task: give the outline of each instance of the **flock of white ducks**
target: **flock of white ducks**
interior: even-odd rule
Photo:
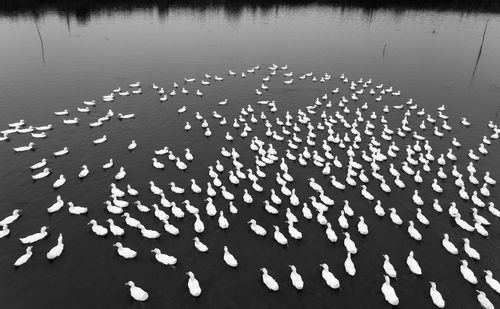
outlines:
[[[255,195],[269,196],[262,204],[263,210],[272,217],[285,212],[286,222],[264,227],[254,219],[248,220],[249,230],[265,239],[269,228],[275,242],[282,247],[308,236],[300,232],[300,226],[309,221],[325,227],[325,240],[335,243],[341,238],[347,255],[343,267],[349,276],[357,276],[354,258],[358,251],[354,234],[358,233],[360,237],[370,237],[370,218],[355,214],[347,199],[341,203],[333,198],[336,191],[355,190],[373,207],[374,215],[397,225],[407,225],[408,236],[416,242],[424,241],[421,230],[432,224],[423,212],[445,213],[446,205],[440,205],[439,196],[445,191],[449,194],[458,193],[456,201],[449,204],[448,213],[457,226],[468,232],[487,237],[490,221],[500,217],[500,212],[488,198],[497,181],[488,172],[480,176],[476,169],[479,160],[489,153],[488,148],[499,136],[500,130],[492,121],[487,126],[490,136],[483,136],[477,147],[469,150],[466,158],[459,158],[454,151],[463,146],[454,136],[446,153],[436,154],[431,145],[433,137],[442,143],[453,130],[445,106],[438,107],[436,118],[410,99],[391,108],[404,111],[399,127],[390,128],[385,117],[392,109],[386,105],[381,107],[380,103],[385,95],[397,97],[402,93],[382,84],[372,85],[372,79],[351,80],[344,73],[337,77],[351,91],[342,96],[338,87],[312,101],[303,109],[285,112],[282,119],[272,116],[278,110],[277,101],[259,98],[270,90],[269,81],[283,74],[285,88],[302,81],[326,83],[334,76],[326,73],[320,76],[310,72],[297,76],[285,66],[271,65],[256,90],[256,107],[248,105],[231,121],[217,110],[210,115],[221,126],[232,126],[234,130],[225,132],[226,146],[221,147],[221,158],[207,168],[211,182],[202,185],[193,177],[185,188],[173,182],[161,186],[149,180],[150,192],[157,197],[157,203],[147,207],[137,200],[133,203],[138,212],[133,215],[133,208],[126,197],[137,198],[148,193],[138,191],[130,185],[110,184],[110,199],[104,202],[106,211],[115,216],[101,223],[94,219],[87,222],[94,235],[104,237],[110,233],[121,240],[136,228],[145,239],[161,238],[163,233],[141,223],[141,213],[155,215],[167,234],[178,235],[187,227],[180,222],[188,215],[194,218],[193,229],[198,236],[193,238],[195,250],[208,253],[209,249],[202,241],[207,217],[216,217],[220,230],[227,230],[242,208],[234,193],[242,182],[247,182],[251,187],[243,190],[242,203],[253,205]],[[228,77],[205,74],[200,79],[184,77],[184,86],[174,83],[170,90],[153,84],[152,89],[158,93],[160,102],[165,102],[177,95],[189,95],[191,87],[199,81],[202,87],[221,82],[226,78],[244,78],[263,69],[257,66],[239,73],[229,70]],[[385,207],[376,197],[380,192],[370,192],[367,186],[370,182],[378,184],[382,193],[389,194],[394,190],[410,192],[415,208],[415,218],[401,218],[396,207]],[[179,170],[185,171],[196,157],[186,148],[183,155],[177,154],[166,145],[152,153],[151,163],[155,169],[164,170],[171,167],[165,163],[169,161]],[[384,254],[380,277],[382,297],[392,305],[398,305],[397,287],[392,287],[399,272],[391,263],[389,255]],[[5,141],[15,134],[30,134],[35,139],[45,139],[54,125],[30,126],[20,119],[1,132],[1,140]],[[463,249],[467,259],[461,259],[457,268],[465,280],[476,286],[479,280],[467,261],[478,261],[481,256],[468,238],[463,238]],[[307,178],[307,184],[315,193],[309,196],[296,190],[295,178],[299,176],[295,165],[320,170],[325,179]],[[49,235],[44,225],[39,232],[20,238],[21,244],[27,244],[26,252],[13,263],[17,268],[27,263],[33,254],[34,245]],[[494,308],[486,294],[500,293],[500,284],[489,270],[484,270],[486,283],[491,289],[487,291],[477,291],[477,300],[483,308]],[[48,213],[59,213],[66,203],[70,214],[80,215],[89,213],[88,207],[77,206],[57,195],[55,202],[46,209]],[[440,285],[434,280],[429,282],[430,299],[437,308],[444,308],[448,297],[445,284]],[[339,290],[338,269],[332,269],[327,263],[320,263],[318,272],[328,287]],[[136,81],[126,91],[119,87],[101,98],[103,102],[111,102],[122,96],[142,94],[142,84]],[[33,181],[51,176],[50,160],[42,158],[31,166]],[[253,162],[243,162],[232,142],[239,135],[255,153]],[[16,209],[1,221],[0,239],[10,235],[9,227],[21,216],[21,210]],[[424,273],[417,260],[423,258],[410,249],[406,261],[409,271],[419,277]],[[156,262],[169,266],[177,264],[177,258],[157,248],[151,248]],[[232,268],[241,267],[235,254],[226,245],[219,249],[223,262]],[[191,193],[206,195],[206,209],[195,206],[187,198],[178,205],[173,196],[189,197]],[[279,292],[279,284],[265,267],[261,267],[262,283],[271,291]],[[295,265],[290,265],[290,284],[299,291],[307,287]],[[202,288],[194,273],[189,270],[187,285],[190,294],[195,297],[202,295]],[[146,301],[150,295],[132,281],[127,281],[131,297],[138,301]],[[140,253],[117,241],[114,246],[118,255],[125,259],[135,259]],[[441,240],[443,249],[453,255],[458,255],[457,240],[444,233]],[[277,164],[280,171],[275,174],[276,188],[266,188],[259,184],[265,178],[273,178],[265,168]],[[56,259],[64,252],[63,236],[60,232],[56,244],[47,254],[47,259]],[[66,125],[80,124],[80,117],[70,117],[67,109],[53,113]],[[210,137],[213,133],[206,118],[196,111],[193,122],[199,122],[205,136]],[[105,115],[89,123],[89,127],[100,127],[116,115],[110,108]],[[85,107],[77,107],[77,113],[87,113],[100,105],[94,100],[83,102]],[[213,202],[216,196],[220,196],[229,203],[228,215]],[[127,178],[126,167],[119,167],[113,178],[120,184]],[[36,151],[36,142],[12,148],[16,152]],[[53,188],[58,189],[68,182],[63,174],[54,177]],[[93,176],[87,165],[82,165],[77,177],[81,179]],[[422,197],[421,191],[428,192],[435,197],[431,208],[425,206],[430,202]],[[456,161],[470,160],[466,172],[458,170]],[[107,143],[109,138],[105,134],[91,141],[96,145]],[[336,222],[325,215],[335,208],[340,209]],[[67,146],[52,153],[56,157],[67,155],[70,151]],[[265,125],[265,136],[252,135],[258,125]],[[118,120],[135,119],[135,114],[117,113]],[[132,152],[141,144],[132,139],[127,149]],[[114,167],[113,158],[101,166],[105,171]],[[451,181],[458,189],[451,193],[444,184]],[[227,98],[215,104],[221,107],[233,103]],[[459,125],[469,128],[472,124],[463,117]],[[433,182],[425,184],[423,174],[431,175]],[[180,115],[190,109],[185,105],[176,110]],[[348,161],[341,162],[339,152],[347,153]],[[370,113],[366,111],[370,100],[376,108]],[[187,121],[183,129],[190,131],[195,126]],[[204,94],[199,88],[194,93],[203,99]],[[470,213],[467,206],[470,200],[474,206]],[[388,171],[388,178],[379,171]],[[393,160],[403,157],[403,163]],[[259,113],[256,108],[267,107]]]

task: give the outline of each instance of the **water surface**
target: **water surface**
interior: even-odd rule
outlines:
[[[446,231],[459,247],[461,237],[469,237],[483,258],[471,266],[480,278],[485,268],[500,277],[498,224],[491,226],[489,239],[464,233],[444,214],[438,215],[430,209],[433,195],[428,186],[421,191],[426,202],[424,211],[433,224],[428,228],[419,227],[425,240],[418,245],[406,234],[406,227],[396,228],[387,219],[379,220],[373,213],[372,206],[361,198],[358,189],[332,194],[338,206],[347,198],[357,214],[365,216],[372,233],[362,239],[355,230],[356,220],[349,221],[359,252],[354,259],[359,273],[352,279],[342,270],[346,252],[341,243],[329,244],[320,225],[304,222],[299,226],[307,238],[282,249],[269,236],[263,241],[249,231],[246,222],[253,217],[270,230],[274,223],[285,229],[283,212],[277,220],[266,215],[259,206],[267,196],[255,194],[256,203],[249,207],[239,201],[240,214],[231,217],[226,204],[219,196],[216,204],[230,217],[230,231],[220,232],[215,219],[203,218],[208,229],[201,238],[212,250],[206,257],[193,250],[192,216],[174,222],[182,230],[179,237],[164,236],[158,241],[146,241],[130,228],[122,242],[140,252],[136,261],[123,261],[113,250],[114,238],[98,239],[85,224],[93,217],[101,222],[110,217],[101,205],[109,195],[107,188],[119,166],[126,166],[128,174],[121,187],[129,183],[141,192],[141,200],[146,206],[158,201],[149,193],[147,181],[153,179],[166,188],[170,180],[187,187],[192,176],[201,183],[208,181],[207,166],[220,158],[219,150],[228,129],[236,137],[238,132],[209,120],[214,135],[207,140],[193,116],[196,110],[207,116],[215,109],[231,120],[249,103],[260,112],[254,91],[270,64],[288,65],[297,75],[311,71],[319,76],[326,72],[336,77],[328,84],[303,83],[288,89],[279,81],[271,82],[269,96],[277,101],[281,118],[287,109],[293,112],[338,86],[347,91],[337,76],[343,72],[356,81],[360,77],[393,86],[404,94],[400,99],[387,98],[388,105],[411,98],[430,112],[444,103],[454,130],[444,143],[436,143],[435,154],[447,151],[451,136],[457,136],[465,146],[455,153],[462,156],[490,131],[485,125],[498,113],[500,88],[500,19],[498,14],[454,11],[377,9],[372,11],[319,4],[307,6],[241,7],[236,12],[224,7],[171,7],[167,9],[99,10],[80,20],[60,14],[5,14],[0,17],[0,121],[2,127],[21,118],[34,125],[53,123],[56,127],[34,152],[15,155],[10,148],[28,143],[28,136],[15,136],[0,146],[2,199],[0,213],[2,218],[16,208],[23,208],[23,217],[12,226],[10,238],[1,240],[0,267],[2,304],[7,308],[45,307],[62,308],[140,307],[129,298],[124,283],[131,279],[150,293],[151,300],[142,307],[199,308],[229,308],[240,307],[265,308],[352,308],[387,307],[381,294],[383,252],[389,254],[400,275],[394,284],[404,308],[427,308],[432,305],[428,296],[428,280],[436,281],[450,308],[479,308],[474,289],[460,276],[458,259],[443,251],[439,239]],[[203,100],[191,94],[160,103],[156,94],[146,87],[143,94],[100,105],[90,115],[78,115],[83,121],[77,128],[64,126],[52,112],[68,108],[74,116],[84,100],[97,99],[114,88],[140,80],[145,86],[154,83],[167,87],[187,77],[201,78],[203,73],[218,74],[227,78],[219,85],[206,87]],[[187,174],[179,171],[170,163],[164,172],[154,170],[150,163],[153,150],[168,145],[179,155],[188,146],[196,157]],[[50,225],[51,237],[36,244],[32,260],[18,270],[10,265],[25,251],[17,239],[38,230],[41,225]],[[370,187],[386,208],[394,206],[405,220],[414,219],[415,210],[408,190],[383,196],[375,183]],[[89,217],[74,217],[65,210],[48,217],[46,210],[58,194],[90,209]],[[105,114],[110,107],[116,113],[137,113],[137,119],[121,123],[114,119],[100,128],[90,129],[86,124]],[[50,178],[33,184],[28,166],[47,156],[55,173]],[[331,291],[322,281],[318,264],[326,261],[342,283],[342,291]],[[296,174],[295,188],[306,197],[313,193],[305,183],[308,176],[322,177],[318,169],[302,168]],[[176,268],[161,267],[148,252],[156,246],[179,258]],[[500,171],[496,163],[497,143],[477,166],[480,176],[488,169],[497,179]],[[258,269],[264,265],[281,284],[280,293],[270,293],[262,286]],[[65,254],[53,263],[46,262],[45,253],[55,244],[58,233],[65,234]],[[306,283],[305,291],[298,293],[290,286],[288,264],[296,264]],[[204,292],[198,300],[191,297],[186,287],[188,269],[196,273]],[[404,264],[409,250],[414,250],[425,274],[416,279]],[[222,246],[227,244],[240,261],[240,267],[234,271],[223,264]],[[227,69],[240,72],[260,63],[262,69],[245,79],[228,79]],[[247,141],[237,138],[233,145],[248,163],[253,157]],[[453,183],[446,183],[442,206],[458,198]],[[60,172],[66,175],[69,183],[55,193],[50,184]],[[183,197],[170,197],[178,203],[186,198],[204,210],[205,201],[190,193]],[[92,175],[81,183],[76,177],[82,164],[88,164]],[[341,207],[336,207],[327,215],[339,236],[341,231],[336,221]],[[479,286],[497,306],[500,299],[482,280]],[[490,20],[480,60],[473,74],[486,21]],[[141,216],[148,228],[163,229],[152,215]],[[67,145],[71,150],[70,156],[54,159],[50,154]],[[107,133],[110,142],[94,148],[90,141]],[[110,158],[116,158],[114,171],[102,171],[101,165]],[[403,112],[390,113],[391,127],[397,128]],[[460,126],[459,119],[463,114],[474,124],[469,130]],[[138,140],[138,150],[129,153],[125,150],[131,139]],[[273,165],[263,186],[269,186],[278,167]],[[214,104],[227,97],[231,103],[224,110]],[[195,126],[190,134],[183,131],[185,120]],[[179,116],[175,111],[185,104],[190,112]],[[255,126],[255,134],[263,136],[264,126]],[[498,204],[498,196],[493,188],[490,200]],[[463,203],[461,211],[466,214],[472,203]],[[468,160],[461,160],[457,165],[464,171]],[[240,201],[243,190],[233,189]],[[35,21],[43,40],[43,54]],[[371,105],[378,112],[382,106]],[[345,161],[345,153],[337,153]]]

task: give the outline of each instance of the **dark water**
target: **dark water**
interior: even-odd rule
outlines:
[[[485,123],[495,119],[500,100],[500,17],[492,13],[422,10],[367,10],[323,5],[297,6],[278,5],[271,8],[240,7],[237,14],[224,7],[170,7],[166,15],[154,8],[130,10],[99,10],[80,20],[57,13],[35,14],[43,41],[43,57],[33,14],[6,14],[0,16],[0,121],[2,128],[21,118],[34,125],[53,124],[48,139],[37,141],[37,151],[15,155],[11,148],[29,143],[29,135],[15,135],[0,145],[1,219],[15,208],[23,209],[23,216],[11,226],[11,236],[0,240],[0,297],[3,308],[100,308],[107,307],[232,308],[241,307],[264,308],[355,308],[388,307],[379,289],[383,281],[382,254],[389,254],[399,276],[392,283],[398,293],[401,308],[429,308],[428,280],[435,281],[449,308],[479,308],[474,289],[482,289],[497,307],[500,297],[484,283],[482,269],[489,269],[500,278],[498,219],[483,209],[480,213],[492,222],[488,239],[459,229],[446,213],[449,203],[456,201],[465,220],[472,223],[471,202],[461,202],[451,178],[451,164],[445,168],[450,180],[440,183],[446,192],[438,197],[446,212],[438,215],[431,207],[435,195],[429,186],[434,175],[425,175],[419,190],[426,203],[422,209],[432,224],[427,228],[417,223],[424,240],[418,244],[406,234],[407,220],[416,220],[410,189],[415,184],[410,177],[402,176],[408,188],[400,191],[390,182],[393,192],[385,195],[374,182],[367,187],[386,208],[395,207],[406,224],[397,229],[387,216],[381,220],[373,213],[373,205],[361,197],[359,188],[327,191],[337,204],[326,215],[340,239],[335,245],[328,242],[320,225],[302,218],[300,209],[294,207],[304,239],[291,242],[285,249],[272,240],[272,224],[277,224],[285,233],[285,202],[278,218],[265,213],[260,205],[270,195],[249,190],[256,201],[249,207],[242,202],[243,188],[251,188],[247,182],[227,188],[236,195],[237,216],[229,214],[227,202],[218,195],[215,200],[216,208],[224,210],[231,227],[226,231],[219,230],[216,218],[207,217],[203,197],[190,192],[178,197],[168,191],[167,197],[178,204],[186,198],[201,209],[206,228],[200,239],[211,248],[209,254],[200,254],[192,244],[194,218],[170,219],[182,232],[176,237],[163,233],[159,240],[147,240],[102,207],[109,194],[108,187],[120,165],[127,169],[127,177],[118,184],[123,190],[128,183],[140,191],[139,199],[147,206],[160,201],[149,192],[148,180],[152,180],[165,189],[170,181],[187,188],[192,177],[201,185],[208,181],[207,168],[219,158],[228,171],[232,163],[219,155],[220,146],[230,147],[223,137],[228,130],[235,138],[234,144],[245,165],[253,166],[253,153],[247,145],[254,134],[265,140],[263,121],[251,126],[255,130],[245,139],[230,125],[241,109],[251,103],[258,115],[262,110],[271,118],[268,108],[255,104],[258,99],[276,99],[279,118],[313,103],[315,99],[339,86],[343,94],[349,94],[348,86],[337,78],[343,72],[353,80],[373,78],[375,84],[384,83],[402,91],[401,98],[387,96],[378,104],[366,93],[351,109],[350,122],[356,107],[371,99],[367,113],[411,99],[435,117],[435,108],[445,103],[453,130],[441,141],[427,129],[424,135],[430,139],[435,157],[451,148],[450,140],[455,135],[464,147],[453,152],[460,158],[456,166],[466,175],[467,149],[476,148],[482,136],[491,134]],[[356,231],[357,219],[349,219],[349,230],[359,250],[353,258],[358,272],[353,279],[344,272],[345,251],[337,218],[346,198],[357,215],[364,215],[371,233],[363,238]],[[317,77],[330,72],[333,80],[323,83],[297,80],[291,87],[283,85],[282,71],[269,84],[270,90],[261,97],[254,95],[270,64],[287,65],[296,75],[312,71]],[[116,237],[98,238],[86,224],[92,218],[103,224],[108,217],[127,230],[121,242],[140,253],[133,262],[119,258],[112,246]],[[172,83],[187,77],[201,78],[204,73],[223,75],[223,83],[187,85],[190,95],[178,95],[161,104],[149,85],[156,83],[170,92]],[[167,168],[160,172],[151,166],[152,151],[167,145],[179,156],[188,146],[196,158],[183,173],[164,157]],[[289,162],[300,201],[314,194],[305,180],[313,176],[326,188],[330,188],[320,169]],[[480,282],[477,287],[469,285],[459,274],[459,258],[466,258],[460,240],[466,236],[481,254],[481,262],[469,262]],[[50,237],[35,244],[32,260],[17,270],[11,265],[26,250],[17,239],[35,232],[43,225],[49,225]],[[118,86],[124,87],[138,79],[144,84],[142,95],[118,98],[114,103],[101,103],[100,97]],[[72,216],[64,209],[50,216],[45,212],[59,193],[65,201],[89,207],[89,216]],[[479,179],[488,169],[498,179],[498,143],[494,142],[476,166]],[[54,173],[47,179],[32,183],[28,167],[45,156]],[[150,293],[150,300],[144,304],[133,303],[124,284],[131,279]],[[87,125],[108,111],[136,114],[136,119],[125,121],[113,119],[97,129]],[[327,262],[341,283],[341,291],[333,291],[324,284],[318,263]],[[174,268],[158,265],[149,251],[156,246],[180,260]],[[260,281],[259,267],[266,267],[281,285],[279,293],[270,293]],[[58,233],[64,234],[65,252],[55,262],[48,262],[44,255],[56,243]],[[298,294],[290,284],[288,264],[295,264],[305,281],[305,289]],[[80,126],[65,126],[52,112],[67,108],[82,120]],[[195,272],[204,292],[195,300],[187,290],[187,270]],[[141,214],[133,207],[128,211],[150,228],[163,232],[163,225],[151,214]],[[412,249],[424,272],[418,279],[408,269],[404,260]],[[222,246],[227,245],[241,264],[235,271],[222,262]],[[460,250],[459,257],[449,255],[439,242],[445,231]],[[263,240],[250,232],[246,222],[253,217],[270,233]],[[208,119],[213,135],[207,139],[194,115],[197,110]],[[245,79],[227,77],[228,68],[239,73],[258,64],[262,68]],[[268,190],[275,187],[274,176],[279,166],[266,167],[267,178],[259,182]],[[96,99],[99,103],[88,115],[77,113],[76,107],[83,107],[82,100]],[[404,111],[392,110],[386,116],[392,129],[398,128]],[[55,193],[52,188],[53,181],[61,172],[69,181]],[[228,125],[222,127],[209,115],[215,109],[228,119]],[[82,182],[76,177],[82,164],[87,164],[92,173]],[[488,28],[479,62],[473,75],[486,19]],[[415,140],[396,138],[402,149],[396,162],[404,160],[404,146]],[[51,153],[68,145],[70,152],[67,156],[54,159]],[[93,147],[91,140],[106,134],[109,142]],[[348,156],[336,146],[333,152],[346,165]],[[110,158],[116,159],[114,168],[104,172],[101,167]],[[499,203],[496,188],[490,186],[491,197],[483,200]],[[286,143],[269,140],[283,156]],[[467,129],[460,125],[460,116],[466,116],[473,124]],[[139,148],[129,153],[126,147],[135,138]],[[226,97],[230,103],[222,108],[215,104]],[[417,128],[421,120],[412,115],[411,126]],[[189,112],[179,115],[176,111],[185,104]],[[182,128],[187,120],[194,128],[187,132]],[[193,94],[197,88],[205,92],[202,99]],[[387,163],[382,163],[383,174],[388,178]],[[334,174],[345,179],[345,168]],[[345,128],[335,128],[343,136]],[[327,137],[322,131],[317,140]],[[317,124],[319,114],[312,117]]]

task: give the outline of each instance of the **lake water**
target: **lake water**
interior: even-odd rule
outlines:
[[[123,218],[107,213],[102,203],[109,197],[109,186],[120,165],[126,168],[128,176],[117,185],[124,190],[128,183],[140,191],[139,199],[147,206],[160,201],[149,192],[149,179],[166,189],[170,181],[188,189],[192,177],[203,187],[209,179],[207,166],[219,159],[228,171],[233,165],[220,155],[220,146],[237,149],[244,164],[255,168],[249,142],[253,134],[272,143],[283,157],[287,143],[267,139],[262,120],[245,140],[230,124],[244,106],[251,104],[258,115],[264,110],[267,116],[283,119],[287,110],[294,114],[338,86],[347,95],[350,87],[337,77],[343,72],[353,81],[363,78],[401,90],[401,97],[385,97],[383,103],[370,102],[369,113],[412,99],[434,117],[438,117],[435,108],[444,104],[453,130],[442,139],[433,137],[429,127],[424,135],[430,139],[435,157],[447,151],[452,137],[457,137],[464,147],[455,150],[459,170],[467,176],[467,149],[476,149],[483,135],[492,135],[487,121],[495,121],[500,105],[500,18],[499,14],[452,11],[343,8],[324,5],[279,6],[268,7],[186,7],[96,10],[81,18],[50,11],[34,16],[29,13],[0,12],[0,123],[3,131],[9,123],[23,119],[30,125],[54,124],[46,139],[37,141],[36,151],[16,155],[11,149],[33,140],[28,134],[15,134],[0,144],[1,219],[17,208],[22,209],[22,217],[10,226],[11,234],[0,241],[0,298],[3,308],[138,308],[361,308],[388,307],[379,289],[383,281],[382,254],[389,254],[399,276],[392,283],[400,299],[400,308],[431,308],[428,281],[435,281],[449,308],[480,308],[475,290],[483,290],[494,304],[500,306],[500,297],[484,281],[483,269],[489,269],[500,279],[500,231],[498,219],[485,209],[479,210],[492,224],[487,238],[461,230],[446,213],[451,201],[456,201],[465,220],[472,223],[471,202],[462,202],[451,179],[451,163],[444,168],[450,178],[440,183],[446,192],[439,196],[431,190],[432,174],[426,174],[418,189],[426,204],[422,208],[432,225],[416,225],[424,239],[418,244],[407,233],[407,220],[417,221],[412,196],[413,178],[403,175],[408,188],[400,191],[393,183],[385,161],[382,174],[391,179],[392,194],[384,194],[375,181],[367,186],[385,208],[396,207],[405,224],[398,228],[386,217],[379,219],[374,213],[372,204],[361,197],[359,188],[334,190],[318,168],[290,163],[294,187],[303,203],[313,194],[306,179],[314,176],[337,203],[326,215],[340,239],[336,244],[329,243],[320,224],[303,219],[300,210],[284,202],[277,217],[267,214],[260,205],[270,194],[254,192],[247,181],[240,186],[226,185],[236,196],[238,215],[229,214],[228,203],[217,194],[215,207],[224,211],[231,225],[228,231],[219,230],[217,219],[206,216],[204,196],[186,192],[182,197],[168,191],[167,197],[178,204],[187,198],[201,210],[206,230],[200,237],[210,248],[208,255],[197,252],[192,243],[194,217],[188,214],[182,219],[170,219],[182,232],[176,237],[163,233],[159,240],[147,240],[129,226],[121,242],[140,253],[134,261],[126,261],[116,254],[113,237],[100,238],[92,233],[86,223],[92,218],[103,224],[108,217],[124,228]],[[371,230],[365,238],[356,231],[357,218],[349,218],[349,230],[359,250],[353,258],[358,272],[354,278],[344,272],[345,251],[337,218],[346,198],[357,215],[363,215]],[[167,145],[180,157],[188,146],[196,158],[183,173],[164,157],[158,158],[167,165],[163,172],[151,167],[152,151]],[[459,273],[459,259],[465,258],[461,238],[467,237],[482,256],[478,263],[467,259],[480,281],[477,287],[468,284]],[[42,225],[49,226],[50,237],[35,244],[31,261],[16,270],[12,264],[26,250],[17,238],[37,232]],[[283,85],[283,75],[267,84],[271,88],[260,97],[254,95],[272,64],[287,65],[297,79],[292,86]],[[480,182],[486,170],[499,180],[498,145],[495,140],[476,166]],[[67,201],[90,208],[88,216],[72,216],[66,208],[50,216],[46,210],[59,194]],[[119,98],[113,103],[103,103],[101,97],[120,85],[123,89],[137,80],[143,84],[143,94]],[[300,241],[290,239],[285,226],[285,207],[292,207],[305,238]],[[150,84],[156,83],[170,92],[175,81],[188,89],[191,94],[172,97],[162,104]],[[46,157],[53,172],[50,177],[33,183],[28,166]],[[115,118],[96,129],[87,125],[109,111],[136,114],[136,119],[119,121]],[[131,279],[151,294],[147,304],[133,302],[124,283]],[[342,284],[340,291],[333,291],[324,284],[318,264],[326,262]],[[180,260],[174,268],[159,265],[149,251],[156,246]],[[262,283],[259,268],[265,266],[281,285],[278,293],[269,292]],[[58,233],[64,233],[65,251],[59,259],[49,263],[44,254],[56,244]],[[186,271],[194,271],[204,291],[197,299],[188,294]],[[290,283],[288,264],[295,264],[305,281],[305,289],[298,293]],[[163,232],[163,225],[151,214],[141,214],[131,205],[129,212],[151,228]],[[408,269],[404,260],[412,249],[424,272],[417,278]],[[53,112],[65,109],[82,120],[79,126],[66,126]],[[291,243],[285,249],[272,240],[272,224],[279,225]],[[276,164],[266,168],[267,178],[259,181],[266,191],[277,187],[273,176],[279,169]],[[461,251],[457,257],[447,253],[439,241],[446,232]],[[263,240],[251,232],[246,222],[253,217],[269,231]],[[325,83],[298,80],[298,76],[310,71],[319,77],[330,72],[332,80]],[[231,270],[222,259],[224,244],[237,257],[240,267]],[[213,135],[207,139],[194,115],[197,110],[208,119]],[[392,109],[386,117],[392,130],[398,129],[404,111]],[[205,73],[223,75],[224,81],[204,87],[198,83]],[[274,115],[256,102],[262,99],[276,100],[278,112]],[[244,78],[227,76],[228,69],[239,73],[260,64],[260,69]],[[75,111],[91,98],[99,103],[88,115]],[[67,183],[55,193],[51,185],[60,173],[66,175]],[[404,146],[415,142],[410,138],[398,139],[401,150],[396,165],[405,158]],[[242,203],[243,188],[248,188],[255,200],[252,206]],[[88,165],[91,173],[83,182],[76,178],[82,164]],[[227,118],[228,124],[222,127],[210,114],[214,109]],[[483,200],[500,205],[496,187],[489,187],[492,194]],[[446,212],[439,214],[432,209],[432,199],[438,197]],[[57,159],[50,154],[66,146],[71,150],[68,155]],[[336,148],[332,152],[345,164],[349,161],[344,150]],[[116,164],[111,171],[103,171],[101,166],[112,157]],[[486,21],[488,26],[480,59],[476,62]],[[94,147],[92,140],[107,134],[108,142]],[[127,146],[133,138],[138,143],[137,149],[129,153]],[[236,138],[232,145],[223,138],[227,130]],[[459,124],[461,116],[473,123],[469,129]],[[412,127],[417,129],[422,119],[412,115]],[[183,84],[183,77],[197,78],[196,84]],[[222,107],[215,104],[227,97],[230,104]],[[179,115],[176,111],[185,104],[189,112]],[[187,133],[183,128],[186,120],[194,127]],[[350,122],[361,102],[351,108]],[[345,167],[336,176],[344,182]],[[197,88],[204,92],[203,99],[194,94]],[[340,127],[334,130],[343,136],[347,129]],[[318,141],[327,137],[326,132],[319,132]],[[42,50],[35,19],[44,43]],[[340,97],[331,96],[336,105]]]

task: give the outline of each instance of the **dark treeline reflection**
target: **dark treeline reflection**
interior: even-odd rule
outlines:
[[[500,12],[500,0],[494,0],[329,0],[318,0],[314,1],[300,0],[162,0],[40,0],[0,0],[0,16],[16,17],[26,15],[32,15],[37,17],[46,13],[55,13],[68,17],[74,17],[80,22],[85,23],[92,14],[105,12],[120,11],[130,11],[138,9],[149,10],[157,10],[160,16],[167,16],[170,9],[179,8],[188,8],[201,11],[214,8],[222,8],[229,14],[237,17],[245,9],[271,10],[279,6],[291,6],[318,5],[347,8],[361,8],[369,13],[377,9],[389,9],[397,11],[404,11],[408,9],[437,10],[446,10],[466,12]]]

